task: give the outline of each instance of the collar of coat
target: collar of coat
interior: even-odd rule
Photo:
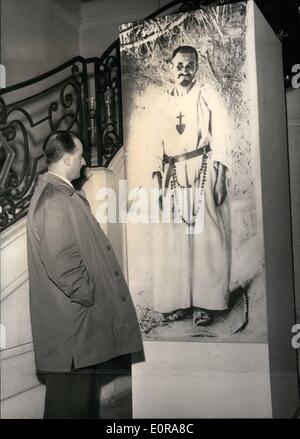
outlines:
[[[84,199],[86,199],[85,195],[83,191],[75,190],[75,188],[67,183],[59,177],[55,175],[45,172],[45,173],[41,175],[38,177],[39,181],[48,183],[53,185],[59,190],[61,190],[67,193],[71,196],[76,192],[79,195]]]

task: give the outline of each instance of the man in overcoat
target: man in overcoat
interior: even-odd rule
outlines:
[[[82,155],[83,149],[80,140],[69,132],[60,131],[49,136],[43,148],[49,171],[40,176],[32,198],[28,215],[27,237],[31,319],[36,366],[39,371],[46,372],[46,383],[45,418],[61,417],[74,418],[91,416],[90,406],[95,388],[94,366],[114,358],[143,350],[139,326],[134,306],[125,280],[110,243],[93,215],[83,192],[75,190],[71,182],[79,176],[81,167],[86,164]]]

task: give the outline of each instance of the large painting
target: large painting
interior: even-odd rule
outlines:
[[[138,313],[144,340],[245,342],[266,342],[266,302],[260,178],[260,158],[251,117],[257,112],[257,102],[250,85],[253,59],[252,42],[248,35],[247,3],[233,4],[120,25],[122,74],[124,138],[128,192],[127,216],[128,276],[130,288]]]

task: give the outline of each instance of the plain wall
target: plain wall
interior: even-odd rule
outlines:
[[[1,54],[2,64],[6,65],[7,86],[26,80],[45,72],[63,63],[69,59],[79,54],[80,0],[28,0],[24,1],[16,0],[1,0]]]
[[[80,54],[85,57],[99,56],[118,38],[119,30],[119,24],[143,19],[171,1],[153,0],[129,0],[125,1],[113,0],[94,0],[82,4],[82,19],[80,27]]]

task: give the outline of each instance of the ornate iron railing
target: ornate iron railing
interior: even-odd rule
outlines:
[[[62,129],[74,132],[81,138],[85,147],[85,155],[89,164],[89,147],[87,135],[87,83],[86,62],[83,58],[77,57],[43,75],[33,79],[5,89],[0,91],[0,230],[7,228],[26,214],[34,187],[36,176],[45,170],[46,166],[42,152],[42,147],[45,139],[48,134]]]

